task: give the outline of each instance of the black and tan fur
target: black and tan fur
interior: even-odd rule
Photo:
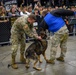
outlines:
[[[42,60],[41,62],[40,57],[41,53],[43,55],[45,60],[48,61],[46,57],[45,52],[47,48],[47,46],[46,33],[44,31],[40,31],[40,35],[42,38],[42,40],[35,40],[35,42],[30,45],[26,50],[25,52],[26,62],[26,67],[29,67],[29,59],[34,59],[35,61],[33,65],[33,68],[37,70],[41,70],[41,68],[36,67],[36,65],[38,62],[38,60],[41,64]]]

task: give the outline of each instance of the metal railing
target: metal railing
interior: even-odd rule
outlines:
[[[7,19],[9,20],[5,22],[4,20],[4,22],[0,22],[0,44],[10,43],[9,38],[10,40],[10,34],[11,36],[10,31],[12,24],[19,16],[12,17],[6,16],[4,17],[0,17],[0,20],[2,18],[3,19]],[[69,26],[72,25],[74,25],[73,32],[72,32],[74,35],[75,37],[76,33],[76,18],[72,18],[70,19],[69,20]],[[27,37],[26,41],[27,39],[27,41],[32,40],[34,39],[32,38]],[[71,34],[70,32],[69,34]]]
[[[73,32],[68,34],[73,34],[75,37],[76,33],[76,18],[70,18],[68,22],[70,27],[70,25],[73,26]]]

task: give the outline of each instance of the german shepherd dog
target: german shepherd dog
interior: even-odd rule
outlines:
[[[48,61],[46,57],[45,52],[47,48],[47,43],[46,36],[47,38],[45,31],[41,30],[43,31],[40,31],[40,35],[42,38],[42,40],[36,40],[27,48],[25,52],[26,62],[26,68],[27,68],[31,67],[29,65],[29,59],[31,59],[35,60],[34,65],[33,63],[33,68],[40,71],[41,70],[43,69],[36,67],[36,65],[38,62],[38,60],[41,64],[42,62],[40,59],[40,55],[42,54],[43,55],[45,60],[46,60],[46,63]]]

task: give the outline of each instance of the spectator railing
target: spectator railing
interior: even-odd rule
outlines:
[[[69,25],[73,25],[74,27],[73,28],[73,32],[72,32],[74,35],[75,37],[76,33],[76,18],[70,18],[68,21]],[[69,34],[71,34],[70,32]]]
[[[10,43],[10,34],[11,36],[10,32],[12,24],[13,22],[14,24],[14,21],[20,16],[10,17],[7,16],[3,17],[8,19],[8,21],[6,21],[0,22],[0,44]],[[75,27],[76,22],[76,18],[71,18],[69,21],[69,25],[74,25],[74,32],[73,32],[75,36],[76,32],[76,25]],[[28,38],[25,40],[31,40],[33,38]],[[0,18],[4,18],[2,17],[0,17]]]
[[[0,17],[0,45],[3,44],[9,43],[8,44],[10,43],[10,37],[11,33],[10,32],[12,24],[19,16],[12,17],[6,16],[2,17]],[[11,19],[16,18],[13,20]]]
[[[5,44],[5,43],[9,43],[9,38],[10,38],[10,29],[11,29],[11,22],[10,22],[9,17],[5,16],[5,17],[0,17],[1,20],[0,20],[0,44]],[[6,18],[8,18],[6,19]],[[7,20],[8,19],[8,20]],[[6,21],[5,21],[6,20]]]
[[[5,16],[5,17],[0,17],[0,19],[3,19],[3,20],[1,20],[1,22],[0,22],[0,46],[1,44],[9,44],[10,43],[10,35],[11,35],[10,31],[13,24],[16,19],[21,16],[8,17],[8,16]],[[34,39],[27,36],[26,38],[26,42],[30,41],[29,41]],[[6,22],[4,19],[8,19]],[[5,18],[3,19],[3,18]]]

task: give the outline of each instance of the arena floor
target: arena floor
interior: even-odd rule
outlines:
[[[76,75],[76,36],[70,36],[68,40],[67,48],[68,46],[68,48],[65,59],[65,62],[60,62],[56,60],[55,59],[55,64],[54,65],[50,64],[47,64],[42,55],[41,58],[43,61],[44,62],[39,64],[38,62],[37,66],[39,66],[43,69],[40,71],[36,71],[34,68],[33,70],[32,66],[34,64],[30,63],[30,68],[28,69],[25,68],[25,64],[21,64],[19,60],[19,49],[18,51],[16,60],[18,64],[18,66],[19,68],[15,70],[16,69],[12,69],[11,67],[8,68],[7,66],[9,62],[10,64],[11,58],[11,45],[8,45],[0,46],[0,75]],[[51,44],[49,40],[48,41],[48,45],[49,43],[46,53],[47,58],[49,59],[50,55],[49,57],[50,53],[50,46]],[[60,52],[60,48],[58,46],[57,56],[55,57],[58,57]],[[29,46],[31,42],[28,42],[26,47],[28,47]]]

